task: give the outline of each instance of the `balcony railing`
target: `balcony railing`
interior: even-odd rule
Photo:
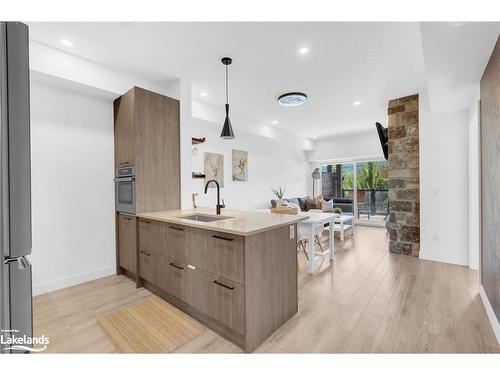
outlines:
[[[388,214],[389,202],[388,189],[357,189],[357,204],[358,218],[377,219],[383,220]],[[354,201],[354,190],[350,189],[342,189],[343,197],[351,199]]]

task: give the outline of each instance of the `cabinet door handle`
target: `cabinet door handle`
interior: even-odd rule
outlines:
[[[140,253],[146,255],[147,256],[151,256],[151,253],[146,252],[142,250],[141,249]]]
[[[234,288],[235,287],[230,287],[221,283],[216,280],[214,280],[213,283],[217,285],[225,288],[229,290],[233,290]]]
[[[169,262],[169,265],[176,268],[181,270],[185,268],[184,267],[176,265],[176,264],[171,262],[170,264]]]
[[[184,229],[185,228],[181,228],[170,226],[168,227],[171,229],[175,229],[176,230],[183,231]]]
[[[148,220],[141,220],[141,222],[148,224],[149,224],[152,222]]]
[[[226,238],[221,236],[215,235],[211,236],[214,238],[223,240],[228,241],[233,241],[233,238]]]

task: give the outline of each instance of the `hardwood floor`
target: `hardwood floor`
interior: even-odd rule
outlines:
[[[268,338],[256,351],[276,353],[445,353],[483,353],[500,351],[478,293],[477,272],[464,267],[421,260],[408,256],[388,253],[388,240],[385,229],[357,226],[354,239],[347,231],[345,242],[336,241],[336,260],[331,264],[325,259],[317,275],[307,275],[305,257],[300,256],[299,291],[299,312]],[[43,295],[34,298],[34,335],[44,334],[51,339],[47,352],[82,352],[105,353],[114,352],[114,348],[96,324],[97,318],[101,315],[131,304],[149,295],[150,291],[135,288],[135,283],[123,276],[112,276]],[[212,331],[208,330],[176,350],[185,353],[241,353],[240,349]]]

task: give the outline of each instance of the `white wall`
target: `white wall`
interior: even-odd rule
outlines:
[[[31,118],[33,241],[32,259],[33,267],[33,287],[35,295],[115,273],[114,184],[113,123],[112,102],[44,84],[31,82]]]
[[[303,151],[286,143],[243,131],[239,129],[234,129],[236,137],[234,140],[221,140],[220,135],[222,123],[215,123],[193,118],[192,123],[192,135],[196,137],[206,137],[206,143],[198,146],[199,156],[192,156],[192,171],[204,172],[204,152],[224,153],[224,186],[221,190],[221,196],[225,199],[226,207],[236,209],[257,209],[268,208],[274,196],[270,189],[279,185],[286,187],[286,197],[305,196],[308,182],[307,175],[309,167]],[[248,151],[248,182],[232,181],[232,149]],[[208,194],[204,195],[204,180],[192,179],[192,193],[199,193],[197,200],[198,206],[215,207],[216,197],[216,189],[210,188]]]
[[[468,226],[468,131],[469,110],[444,114],[430,114],[428,98],[425,94],[420,94],[420,221],[421,235],[420,258],[464,265],[469,265]]]
[[[383,154],[382,150],[375,126],[374,125],[372,131],[342,135],[327,138],[316,141],[314,145],[314,149],[309,156],[310,161],[336,162],[359,160],[366,160],[383,158]]]

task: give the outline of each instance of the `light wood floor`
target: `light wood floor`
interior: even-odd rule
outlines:
[[[385,353],[469,352],[475,353],[500,351],[478,293],[477,273],[465,267],[421,260],[408,256],[391,254],[387,251],[388,241],[385,229],[369,227],[357,227],[356,237],[347,233],[345,242],[336,241],[336,259],[332,264],[325,260],[318,275],[307,275],[304,256],[300,256],[299,293],[299,312],[272,335],[258,348],[256,352],[293,353],[362,353],[366,352]],[[150,291],[135,288],[135,283],[123,276],[112,276],[43,295],[34,298],[34,335],[46,334],[50,339],[48,352],[80,352],[103,353],[114,352],[114,348],[96,324],[96,319],[101,315],[131,304],[149,295]],[[201,353],[239,353],[240,349],[212,331],[208,330],[180,348],[178,352]]]

